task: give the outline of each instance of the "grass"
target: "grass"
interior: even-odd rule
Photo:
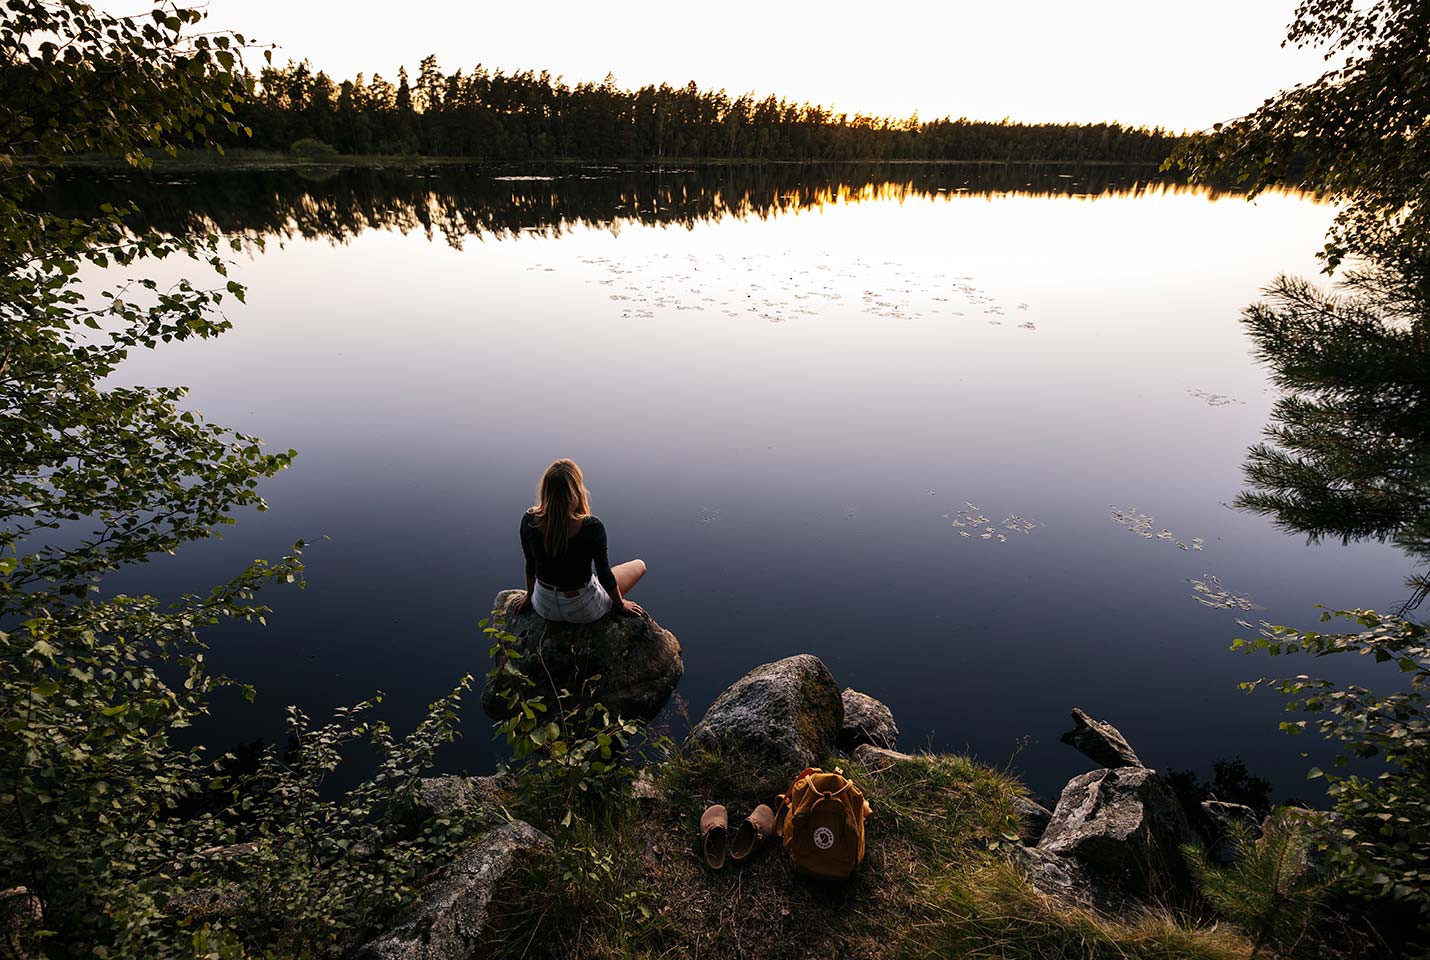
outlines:
[[[709,802],[725,803],[735,821],[760,802],[769,802],[786,786],[732,758],[702,752],[678,754],[661,766],[656,777],[658,800],[614,806],[566,831],[556,831],[558,854],[528,861],[506,879],[494,902],[487,947],[495,957],[644,958],[950,958],[1180,958],[1210,960],[1247,957],[1249,944],[1225,929],[1201,927],[1160,911],[1119,922],[1051,900],[1031,889],[1000,853],[1020,827],[1012,803],[1024,789],[1013,777],[960,756],[926,755],[875,773],[850,760],[825,760],[825,770],[839,766],[863,788],[875,812],[867,824],[867,859],[849,882],[823,885],[797,877],[773,842],[743,865],[712,873],[699,855],[696,823]]]

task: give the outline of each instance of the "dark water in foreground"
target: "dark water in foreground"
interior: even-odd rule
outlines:
[[[1280,270],[1309,274],[1331,209],[1301,196],[1219,197],[1148,181],[1146,172],[1041,168],[775,168],[637,173],[610,169],[366,171],[309,179],[294,173],[167,175],[145,183],[84,178],[67,186],[65,205],[133,195],[150,223],[256,230],[270,239],[233,271],[251,290],[233,331],[215,343],[168,348],[130,363],[126,380],[190,384],[193,404],[213,419],[301,451],[295,467],[266,486],[271,511],[247,517],[223,540],[125,576],[125,588],[167,592],[203,585],[298,538],[332,538],[309,551],[309,589],[272,593],[270,627],[218,634],[214,661],[260,689],[256,706],[225,702],[206,735],[221,744],[277,731],[283,705],[295,701],[315,716],[383,688],[388,716],[405,725],[464,672],[485,670],[478,621],[496,590],[521,581],[516,522],[544,465],[558,455],[581,462],[617,559],[643,556],[651,572],[634,597],[682,639],[687,671],[679,692],[696,718],[723,687],[757,663],[808,650],[824,658],[839,679],[889,703],[911,748],[968,749],[988,762],[1014,761],[1034,789],[1049,792],[1089,764],[1057,741],[1075,704],[1118,724],[1148,763],[1207,771],[1213,758],[1238,755],[1285,793],[1303,793],[1304,743],[1276,733],[1281,705],[1270,695],[1244,696],[1235,683],[1280,665],[1227,652],[1241,620],[1309,625],[1314,604],[1388,606],[1402,598],[1405,557],[1383,546],[1308,545],[1228,506],[1274,396],[1249,354],[1237,313]],[[453,768],[489,770],[493,751],[474,701],[466,739],[447,758]]]

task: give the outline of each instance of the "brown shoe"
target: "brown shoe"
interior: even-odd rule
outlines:
[[[729,856],[734,861],[743,861],[753,852],[757,845],[771,836],[774,830],[775,814],[768,805],[760,804],[737,828],[730,845]]]
[[[700,833],[703,843],[704,858],[708,866],[715,871],[724,867],[727,852],[728,834],[728,814],[725,806],[716,804],[707,808],[700,820]]]

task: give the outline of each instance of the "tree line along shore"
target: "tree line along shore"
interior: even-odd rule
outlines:
[[[506,160],[571,158],[645,160],[692,158],[747,161],[880,160],[1162,163],[1182,141],[1182,136],[1160,128],[1129,127],[1117,123],[1073,124],[994,122],[958,119],[891,118],[839,112],[821,105],[699,88],[695,83],[621,88],[610,74],[603,82],[570,84],[546,71],[503,72],[482,67],[445,73],[432,55],[421,61],[415,79],[399,68],[395,84],[376,73],[338,81],[304,61],[265,67],[250,77],[252,94],[233,108],[246,133],[220,135],[224,144],[285,153],[302,143],[297,152]]]

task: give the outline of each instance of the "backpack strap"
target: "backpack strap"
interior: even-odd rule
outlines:
[[[775,825],[773,829],[776,834],[781,833],[784,818],[789,806],[789,798],[793,793],[797,785],[812,774],[822,772],[821,768],[807,767],[797,775],[791,782],[785,793],[779,794],[777,799]]]

